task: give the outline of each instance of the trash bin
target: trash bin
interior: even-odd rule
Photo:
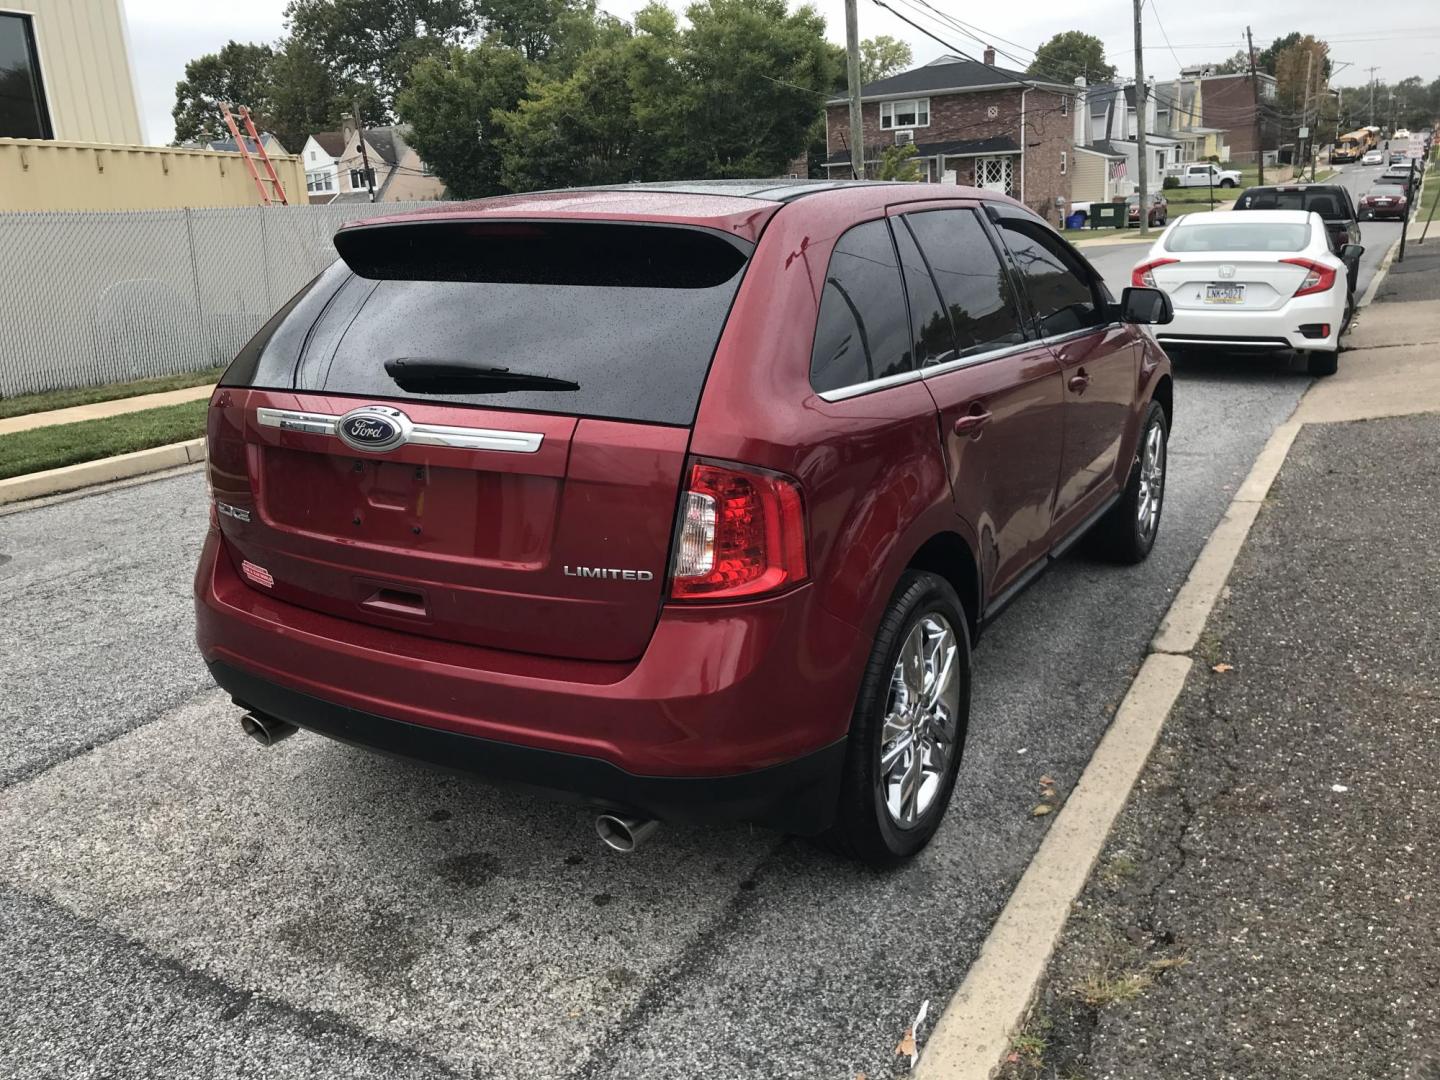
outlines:
[[[1082,210],[1069,215],[1066,220],[1066,228],[1074,230],[1083,228],[1086,221],[1086,215]]]
[[[1123,227],[1125,220],[1126,206],[1122,203],[1109,203],[1092,205],[1091,223],[1093,228],[1102,228],[1106,227],[1117,228]]]

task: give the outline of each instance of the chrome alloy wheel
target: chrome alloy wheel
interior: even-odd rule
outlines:
[[[922,617],[906,636],[892,671],[879,748],[879,793],[892,823],[901,830],[913,828],[934,803],[944,787],[957,742],[960,693],[959,650],[953,628],[943,615],[933,612]]]
[[[1152,539],[1158,526],[1165,483],[1165,459],[1166,449],[1162,425],[1156,423],[1151,426],[1146,433],[1140,456],[1139,495],[1137,502],[1137,524],[1141,535],[1147,542]]]

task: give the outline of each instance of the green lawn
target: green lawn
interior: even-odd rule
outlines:
[[[0,399],[0,419],[34,413],[215,383],[225,368],[219,367],[200,371],[93,387],[60,390]]]
[[[103,419],[43,427],[0,437],[0,479],[26,474],[197,438],[204,434],[208,400],[199,400],[176,405],[146,410]]]
[[[1427,217],[1440,199],[1440,171],[1436,162],[1432,162],[1427,171],[1421,198],[1418,203],[1416,220],[1423,224]],[[1436,211],[1436,219],[1431,221],[1431,240],[1440,232],[1440,211]]]

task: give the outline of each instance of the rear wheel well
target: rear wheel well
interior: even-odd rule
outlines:
[[[1153,396],[1154,400],[1160,404],[1165,414],[1167,431],[1173,427],[1173,383],[1170,375],[1163,375],[1157,383]]]
[[[960,600],[965,613],[971,642],[976,641],[979,619],[979,579],[976,561],[964,539],[954,532],[938,533],[925,543],[910,560],[908,568],[931,572],[945,579],[955,591]]]

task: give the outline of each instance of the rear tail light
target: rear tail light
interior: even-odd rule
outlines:
[[[1307,270],[1307,275],[1293,295],[1297,297],[1326,291],[1334,286],[1337,274],[1335,270],[1322,264],[1306,259],[1284,259],[1282,263],[1301,267]]]
[[[670,597],[682,600],[725,600],[749,598],[787,588],[805,580],[808,575],[803,504],[797,483],[783,475],[746,467],[692,460],[679,506],[676,544],[670,574]]]
[[[1181,260],[1169,258],[1162,258],[1137,265],[1132,271],[1132,286],[1136,287],[1157,288],[1153,276],[1153,270],[1161,266],[1177,263]]]

